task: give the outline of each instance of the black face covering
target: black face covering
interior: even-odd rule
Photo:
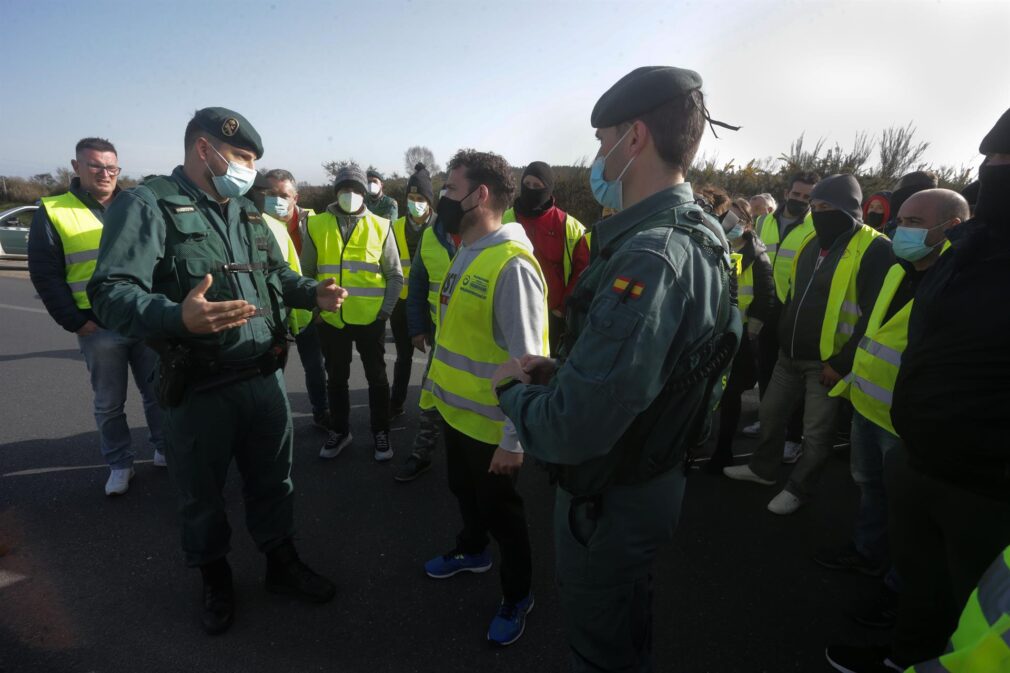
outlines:
[[[978,199],[975,211],[975,216],[1003,233],[1010,234],[1010,164],[993,166],[989,165],[982,166],[979,170],[979,188]]]
[[[831,247],[838,237],[851,230],[854,223],[850,216],[842,211],[834,210],[828,211],[816,211],[812,214],[813,226],[821,249],[827,249]]]
[[[437,211],[438,217],[449,234],[459,234],[464,216],[469,212],[478,206],[466,210],[461,205],[463,201],[476,191],[476,188],[459,200],[455,200],[443,195],[438,202]]]
[[[879,230],[883,222],[883,213],[877,212],[869,212],[866,217],[866,224],[867,224],[875,229]]]
[[[788,199],[786,202],[786,211],[790,216],[797,217],[801,217],[805,215],[809,207],[808,203],[804,201],[796,199]]]
[[[539,214],[543,211],[545,206],[551,199],[551,190],[547,188],[535,189],[522,185],[518,199],[517,205],[520,211],[524,214]]]

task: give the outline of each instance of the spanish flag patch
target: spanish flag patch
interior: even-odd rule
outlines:
[[[635,299],[639,298],[642,294],[645,288],[644,284],[636,281],[627,277],[621,276],[616,279],[612,286],[612,290],[617,293],[630,298]]]

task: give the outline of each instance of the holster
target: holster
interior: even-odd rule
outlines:
[[[179,345],[164,349],[160,354],[159,380],[157,393],[159,405],[165,408],[173,408],[180,405],[184,396],[187,384],[187,378],[190,367],[190,351],[184,346]]]

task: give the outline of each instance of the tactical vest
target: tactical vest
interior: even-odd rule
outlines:
[[[574,251],[580,239],[586,234],[584,226],[575,218],[571,215],[566,213],[565,228],[565,242],[563,262],[563,278],[566,285],[569,283],[571,277]],[[514,210],[514,208],[510,208],[503,213],[502,220],[503,224],[517,222]]]
[[[285,223],[269,215],[264,213],[263,217],[275,239],[290,268],[295,272],[302,275],[299,257],[293,241],[289,234]],[[289,314],[288,321],[292,333],[296,336],[302,332],[312,321],[312,312],[304,309],[292,309]]]
[[[785,303],[788,296],[794,261],[800,249],[810,235],[814,232],[812,214],[809,210],[803,221],[791,229],[784,240],[780,240],[779,223],[774,213],[766,214],[757,226],[759,239],[766,244],[769,257],[772,264],[775,289],[778,298],[781,303]]]
[[[436,324],[439,304],[439,294],[442,283],[451,265],[451,259],[446,249],[438,239],[433,227],[426,227],[422,233],[422,237],[419,246],[419,252],[428,275],[428,303],[432,325]]]
[[[317,280],[321,281],[332,278],[349,293],[338,313],[323,311],[321,315],[326,322],[340,329],[346,324],[359,325],[369,325],[376,320],[381,309],[385,293],[386,283],[380,264],[386,239],[390,231],[389,221],[367,212],[358,220],[349,238],[345,243],[336,218],[332,213],[326,212],[310,217],[308,221],[308,230],[317,251]]]
[[[41,202],[60,239],[63,249],[65,261],[65,279],[71,290],[74,301],[79,309],[86,310],[92,308],[86,292],[87,285],[95,270],[103,227],[102,221],[76,196],[69,191],[58,196],[42,197]]]
[[[502,269],[515,257],[524,257],[535,269],[544,283],[539,265],[526,248],[511,240],[482,250],[468,266],[452,288],[443,288],[440,301],[446,302],[445,310],[436,312],[436,339],[431,364],[422,392],[421,408],[435,407],[449,425],[467,436],[488,444],[499,445],[502,439],[505,417],[499,406],[491,381],[494,371],[511,357],[494,340],[494,298],[496,285]],[[545,298],[543,306],[542,352],[548,350],[547,307]]]

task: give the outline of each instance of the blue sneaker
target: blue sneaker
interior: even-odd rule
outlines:
[[[437,579],[443,579],[451,577],[461,572],[482,573],[488,571],[492,566],[491,553],[486,549],[479,554],[465,554],[457,550],[453,550],[447,554],[433,558],[424,564],[425,571],[428,576]]]
[[[531,592],[527,597],[516,603],[509,603],[503,600],[496,615],[490,624],[487,635],[488,641],[499,646],[507,646],[518,640],[524,632],[526,617],[534,606],[534,599]]]

